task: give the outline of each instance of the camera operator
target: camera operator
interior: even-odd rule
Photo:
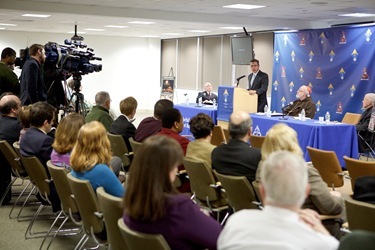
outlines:
[[[40,44],[33,44],[29,49],[30,59],[27,60],[24,65],[21,73],[20,82],[21,90],[21,94],[20,98],[22,102],[22,105],[26,105],[35,103],[39,101],[47,101],[47,91],[43,81],[42,70],[41,66],[45,61],[46,58],[45,53],[44,46]]]
[[[20,92],[20,86],[19,81],[17,75],[13,72],[13,68],[15,63],[16,57],[16,51],[9,47],[8,47],[4,49],[3,50],[1,54],[0,69],[0,95],[6,92],[11,92],[16,95],[19,96]]]

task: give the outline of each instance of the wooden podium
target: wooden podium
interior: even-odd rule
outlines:
[[[258,99],[258,95],[250,95],[247,90],[241,88],[230,86],[219,86],[218,95],[218,109],[217,124],[224,128],[228,128],[229,117],[233,112],[238,111],[244,111],[248,113],[256,113],[257,111]]]

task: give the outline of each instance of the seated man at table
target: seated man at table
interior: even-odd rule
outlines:
[[[373,147],[372,145],[373,143],[374,133],[369,131],[368,129],[371,116],[375,100],[375,93],[369,93],[364,96],[364,98],[362,102],[362,108],[364,111],[359,121],[356,125],[356,129],[358,134],[358,144],[359,152],[361,153],[365,153],[370,151],[370,150],[369,146]]]
[[[312,92],[310,87],[303,85],[298,89],[296,96],[297,100],[294,101],[291,105],[287,106],[283,110],[284,114],[288,115],[289,116],[298,116],[304,108],[305,112],[305,116],[310,118],[312,119],[315,115],[316,111],[316,107],[312,100],[310,96],[311,92]]]
[[[212,87],[211,83],[207,82],[204,86],[204,90],[203,92],[199,92],[197,97],[196,99],[196,103],[200,102],[199,101],[199,98],[202,98],[202,102],[203,104],[212,105],[214,101],[214,99],[216,103],[217,101],[218,96],[213,93],[212,92]]]
[[[157,134],[162,128],[162,123],[161,119],[162,113],[165,109],[173,108],[173,102],[167,99],[161,99],[156,102],[154,106],[154,115],[150,117],[144,118],[138,126],[135,133],[135,141],[142,142],[147,138],[152,135]]]
[[[223,144],[215,148],[212,152],[212,168],[216,170],[217,172],[225,175],[240,176],[244,176],[248,179],[250,183],[255,180],[255,176],[261,157],[260,149],[250,147],[248,143],[252,132],[252,120],[249,114],[243,111],[237,111],[231,114],[228,129],[231,137],[228,144]]]
[[[334,237],[330,236],[328,231],[323,226],[317,213],[311,210],[302,210],[301,207],[305,198],[309,192],[309,185],[307,179],[307,167],[305,162],[302,157],[286,151],[279,151],[271,154],[261,165],[262,169],[261,176],[260,193],[264,202],[265,210],[245,209],[235,213],[230,217],[219,237],[218,242],[218,250],[235,249],[331,249],[338,249],[339,242]]]

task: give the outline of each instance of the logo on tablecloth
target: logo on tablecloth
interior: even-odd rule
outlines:
[[[256,126],[253,132],[253,135],[260,136],[262,136],[259,126]]]

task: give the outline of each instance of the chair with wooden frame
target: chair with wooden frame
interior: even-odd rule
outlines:
[[[345,199],[345,201],[346,213],[350,231],[351,230],[363,230],[375,232],[375,204],[371,204],[366,202],[358,201],[355,200],[351,198]]]
[[[213,131],[212,130],[211,144],[214,145],[218,146],[222,144],[225,144],[226,142],[225,136],[223,130],[220,125],[215,125]]]
[[[230,139],[230,134],[228,129],[224,129],[223,127],[224,136],[225,136],[226,143],[228,143]]]
[[[355,113],[346,112],[341,122],[343,123],[355,125],[358,123],[361,117],[361,114]]]
[[[350,158],[346,156],[342,157],[344,158],[347,170],[348,170],[351,181],[352,190],[354,191],[355,180],[356,181],[358,177],[365,176],[375,176],[375,162],[370,161],[366,161]]]
[[[261,149],[263,143],[265,139],[265,136],[263,136],[251,135],[250,138],[250,143],[251,147]]]

